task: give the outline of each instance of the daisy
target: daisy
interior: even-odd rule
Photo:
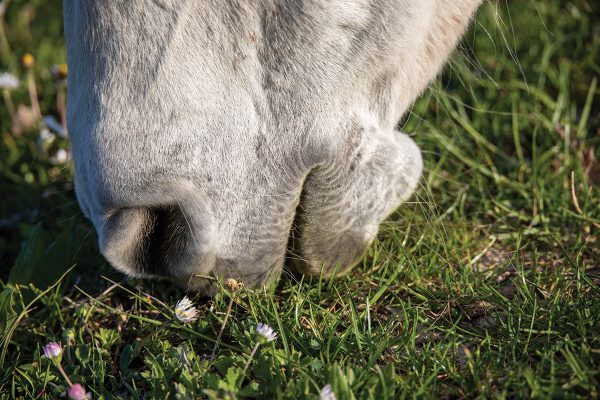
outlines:
[[[262,323],[258,323],[256,328],[256,332],[259,336],[259,340],[265,343],[267,343],[273,341],[277,339],[277,334],[271,327],[267,325]]]
[[[331,385],[330,384],[326,384],[321,390],[319,396],[319,400],[336,400],[336,397]]]
[[[54,361],[55,360],[60,360],[60,358],[62,354],[62,347],[59,343],[55,342],[51,342],[46,345],[43,348],[44,355],[48,358]]]
[[[84,386],[78,383],[76,383],[71,386],[67,392],[68,398],[72,400],[83,400],[92,399],[91,393],[86,392]]]
[[[175,310],[175,314],[178,320],[184,323],[192,322],[198,320],[198,310],[194,306],[190,299],[186,296],[176,304]]]
[[[256,327],[257,341],[253,349],[245,366],[243,373],[245,375],[250,363],[259,347],[261,344],[265,344],[273,341],[277,339],[277,334],[271,327],[267,325],[262,323],[258,323]]]
[[[1,73],[0,74],[0,89],[11,90],[17,89],[19,85],[19,81],[18,79],[15,75],[5,72]]]

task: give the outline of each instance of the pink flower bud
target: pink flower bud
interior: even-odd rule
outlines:
[[[60,344],[55,342],[51,342],[49,343],[43,347],[43,349],[45,356],[52,360],[57,359],[61,356],[62,352],[62,348]]]
[[[83,400],[91,398],[91,397],[87,392],[86,394],[85,388],[84,386],[78,383],[71,385],[67,393],[70,400]]]

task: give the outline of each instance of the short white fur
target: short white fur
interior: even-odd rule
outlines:
[[[64,5],[69,68],[68,126],[72,141],[77,198],[98,232],[100,249],[113,266],[132,276],[168,276],[190,289],[211,293],[211,278],[234,277],[254,286],[277,279],[285,262],[304,274],[343,274],[360,259],[382,221],[415,191],[422,169],[421,153],[411,138],[396,129],[397,122],[440,69],[460,38],[482,0],[86,0],[65,0]]]

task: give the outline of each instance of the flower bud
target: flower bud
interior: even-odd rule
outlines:
[[[34,66],[35,62],[35,60],[32,54],[28,53],[25,53],[22,58],[22,64],[24,68],[28,70],[32,68]]]

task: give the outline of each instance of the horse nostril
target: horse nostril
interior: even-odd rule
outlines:
[[[108,217],[105,222],[100,237],[100,246],[104,255],[115,267],[132,276],[165,275],[171,275],[183,257],[190,240],[191,233],[184,214],[180,207],[171,205],[164,206],[127,208],[119,210]]]
[[[142,254],[144,258],[144,264],[150,273],[163,275],[167,272],[165,267],[170,264],[177,263],[182,255],[189,240],[190,233],[187,227],[185,216],[180,207],[176,206],[153,207],[149,211],[152,219],[146,239],[147,244],[145,250]]]

